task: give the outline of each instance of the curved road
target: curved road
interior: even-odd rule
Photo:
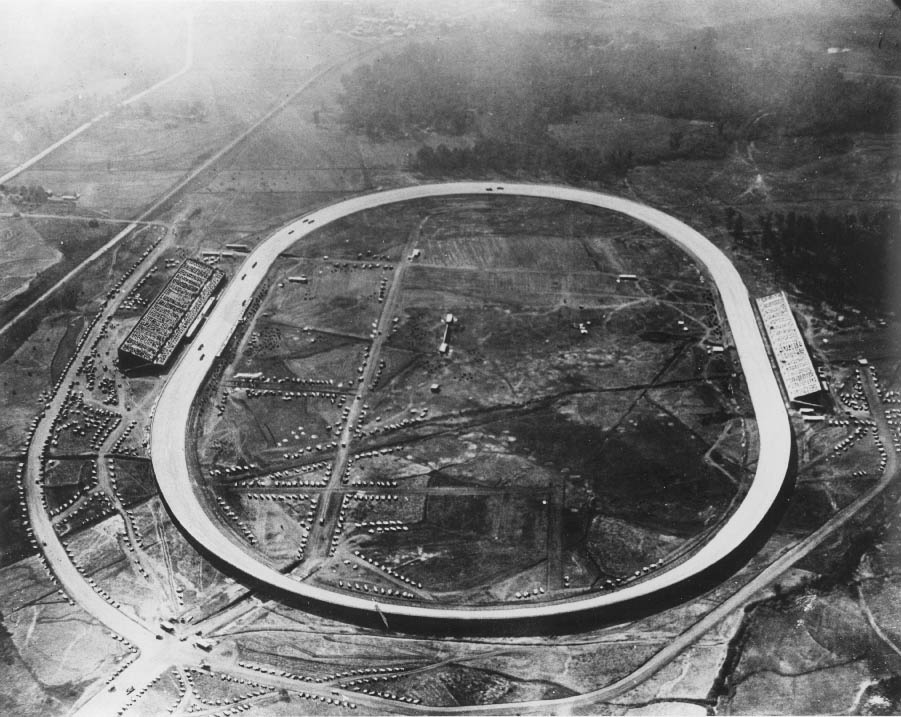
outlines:
[[[530,184],[489,185],[483,181],[419,185],[360,196],[319,209],[282,228],[256,248],[238,270],[195,339],[193,345],[185,351],[158,399],[151,431],[152,460],[161,495],[177,523],[214,554],[240,572],[281,591],[313,601],[369,613],[453,622],[495,622],[552,617],[617,605],[667,589],[692,578],[729,556],[748,538],[770,510],[782,487],[790,459],[791,437],[787,413],[743,281],[730,260],[700,233],[662,211],[619,197],[565,186]],[[742,503],[707,544],[685,561],[642,582],[577,601],[516,607],[442,608],[374,601],[305,584],[272,568],[226,535],[206,510],[188,469],[190,407],[217,355],[226,344],[243,314],[245,305],[278,256],[303,237],[326,223],[363,210],[415,199],[460,195],[483,195],[487,192],[576,202],[622,213],[643,222],[669,238],[704,266],[719,290],[747,383],[758,426],[760,450],[755,477]]]

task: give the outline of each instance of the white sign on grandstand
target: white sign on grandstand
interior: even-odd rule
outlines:
[[[821,386],[785,293],[780,292],[756,300],[757,305],[789,399],[793,399],[822,390]]]

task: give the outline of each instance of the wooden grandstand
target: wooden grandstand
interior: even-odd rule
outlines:
[[[224,272],[193,259],[186,259],[160,293],[143,314],[118,349],[120,363],[125,367],[163,367],[168,364],[178,345],[221,284],[224,277]]]

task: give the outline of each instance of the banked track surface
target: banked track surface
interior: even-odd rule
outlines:
[[[190,347],[186,348],[157,401],[151,431],[152,461],[160,493],[175,521],[212,555],[255,581],[301,599],[353,611],[448,623],[477,621],[495,623],[557,617],[617,606],[672,588],[697,576],[733,554],[752,534],[776,502],[788,470],[792,442],[787,413],[741,276],[727,257],[699,232],[664,212],[624,198],[563,186],[540,184],[506,184],[501,187],[480,181],[418,185],[359,196],[316,210],[279,229],[250,253],[223,293]],[[757,422],[760,449],[754,479],[743,501],[707,543],[685,560],[642,581],[617,590],[565,602],[520,606],[444,607],[400,604],[353,596],[300,582],[264,563],[223,531],[207,509],[189,470],[188,450],[194,450],[191,432],[191,405],[213,364],[213,358],[224,348],[244,313],[245,306],[277,257],[304,236],[332,221],[363,210],[416,199],[462,195],[484,195],[493,194],[546,198],[580,203],[618,212],[639,220],[669,238],[704,266],[719,292],[744,373]]]

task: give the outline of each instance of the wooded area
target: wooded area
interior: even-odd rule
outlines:
[[[640,112],[675,118],[715,122],[723,139],[753,139],[773,130],[789,134],[825,134],[848,131],[892,132],[898,125],[899,92],[887,82],[846,80],[824,53],[784,54],[775,47],[771,53],[741,52],[732,39],[722,39],[710,28],[666,44],[636,36],[614,39],[601,35],[554,35],[504,33],[457,37],[426,44],[414,44],[343,76],[343,120],[351,129],[376,138],[397,138],[418,130],[457,135],[469,132],[505,142],[546,145],[548,124],[565,122],[578,113],[598,111]],[[507,152],[514,167],[520,161],[515,152]],[[494,151],[498,145],[483,145],[483,150]]]
[[[896,208],[838,215],[821,212],[817,214],[771,212],[758,216],[751,226],[741,214],[730,208],[726,212],[726,225],[735,240],[745,246],[760,251],[772,260],[780,273],[813,297],[838,306],[849,305],[884,311],[892,310],[892,283],[895,273],[891,269],[901,267],[901,214]]]

